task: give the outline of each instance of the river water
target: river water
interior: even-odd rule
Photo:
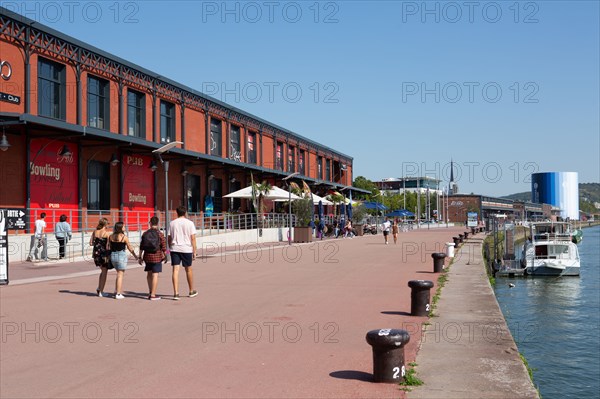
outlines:
[[[495,289],[496,297],[519,349],[533,370],[534,384],[539,390],[543,398],[599,398],[600,388],[600,226],[583,229],[584,237],[579,246],[581,262],[580,277],[497,278]],[[509,283],[513,283],[516,287],[510,288]]]

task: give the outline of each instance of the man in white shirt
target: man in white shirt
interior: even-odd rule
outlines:
[[[35,231],[31,241],[31,245],[30,249],[29,254],[26,260],[32,262],[34,257],[37,259],[37,253],[38,247],[42,246],[42,251],[41,256],[43,261],[48,261],[47,252],[47,241],[45,237],[44,233],[46,226],[45,218],[47,213],[42,212],[39,218],[35,222]]]
[[[178,276],[180,263],[184,267],[189,288],[189,297],[194,297],[199,294],[194,288],[192,262],[195,259],[197,250],[196,243],[196,229],[194,223],[186,217],[187,210],[184,206],[180,206],[176,210],[178,218],[170,222],[168,239],[173,270],[172,278],[174,293],[174,299],[179,301],[178,284]]]
[[[386,216],[385,222],[381,225],[386,245],[388,244],[388,237],[390,230],[391,223],[387,217]]]

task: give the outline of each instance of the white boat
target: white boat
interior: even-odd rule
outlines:
[[[538,222],[530,224],[530,234],[524,248],[524,255],[522,261],[522,265],[525,269],[526,275],[539,276],[580,276],[580,259],[577,246],[573,241],[573,232],[569,223],[565,222]]]

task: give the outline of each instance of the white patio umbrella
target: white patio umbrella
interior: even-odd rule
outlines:
[[[319,201],[322,201],[322,203],[324,206],[329,205],[334,205],[334,203],[330,201],[325,198],[319,196],[313,193],[312,196],[314,205],[318,205]]]
[[[263,195],[263,198],[269,200],[288,200],[290,197],[290,193],[276,186],[272,186],[271,190]],[[229,194],[225,195],[224,198],[237,198],[252,199],[252,185]],[[300,199],[300,197],[292,193],[291,194],[291,199]],[[255,194],[258,195],[258,193]]]
[[[329,205],[334,205],[334,203],[328,200],[313,193],[312,195],[313,203],[314,205],[318,205],[319,201],[322,201],[322,203],[324,206]],[[283,202],[288,201],[288,198],[284,198],[286,199],[280,199],[274,200],[277,202]],[[294,199],[294,197],[291,198]],[[297,199],[300,197],[296,198]]]
[[[348,199],[350,198],[345,198],[345,202],[343,202],[347,205],[349,204],[356,205],[360,204],[360,202],[353,200]],[[331,205],[335,204],[331,201],[331,197],[332,196],[328,195],[324,198],[324,201],[328,201],[332,203],[328,204],[325,204],[325,202],[322,203],[325,205]]]

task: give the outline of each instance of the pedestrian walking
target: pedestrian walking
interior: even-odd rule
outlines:
[[[341,219],[338,219],[334,220],[334,237],[337,238],[338,238],[340,233],[340,229]]]
[[[115,286],[115,299],[124,299],[124,296],[122,292],[122,285],[125,269],[126,271],[128,260],[126,250],[130,252],[137,261],[138,258],[124,232],[124,223],[119,221],[115,224],[113,232],[108,239],[108,247],[110,250],[110,260],[117,272],[117,276]]]
[[[391,223],[387,217],[386,217],[384,222],[381,226],[383,233],[386,246],[388,243],[388,236],[390,231]]]
[[[317,224],[316,227],[316,238],[319,239],[323,240],[324,231],[325,227],[324,221],[321,219],[320,219]]]
[[[149,220],[150,227],[147,231],[143,233],[140,244],[138,259],[140,265],[145,262],[145,270],[147,273],[147,280],[149,291],[149,300],[161,300],[156,294],[158,279],[158,273],[162,273],[162,264],[166,257],[166,240],[164,234],[158,229],[159,218],[154,216]]]
[[[185,270],[189,290],[189,297],[194,297],[199,294],[194,288],[192,263],[196,256],[197,247],[196,246],[196,229],[194,223],[186,217],[187,211],[184,206],[180,206],[176,210],[178,218],[170,222],[168,240],[173,270],[172,278],[174,293],[173,300],[179,300],[178,281],[179,268],[182,264]]]
[[[99,283],[95,293],[100,297],[105,296],[103,294],[107,277],[108,270],[115,268],[110,261],[110,255],[108,249],[108,238],[110,235],[108,224],[108,220],[105,218],[100,218],[97,226],[90,238],[89,245],[93,247],[92,253],[92,257],[97,268],[100,267]]]
[[[34,227],[34,234],[31,239],[31,242],[29,254],[26,260],[32,262],[35,257],[36,261],[38,259],[37,255],[40,247],[42,248],[41,257],[43,261],[48,261],[47,248],[47,242],[45,234],[45,230],[47,226],[45,221],[46,213],[42,212],[39,217],[35,222]]]
[[[354,235],[353,233],[352,224],[351,220],[348,220],[344,228],[345,232],[344,234],[344,238],[348,237],[348,236],[352,239]]]
[[[63,213],[59,218],[59,222],[55,226],[55,235],[59,244],[59,259],[65,258],[65,248],[69,241],[72,237],[72,230],[70,225],[67,221],[67,216]]]
[[[394,218],[392,225],[392,233],[394,241],[394,244],[398,244],[397,243],[399,228],[398,219],[396,218]]]

